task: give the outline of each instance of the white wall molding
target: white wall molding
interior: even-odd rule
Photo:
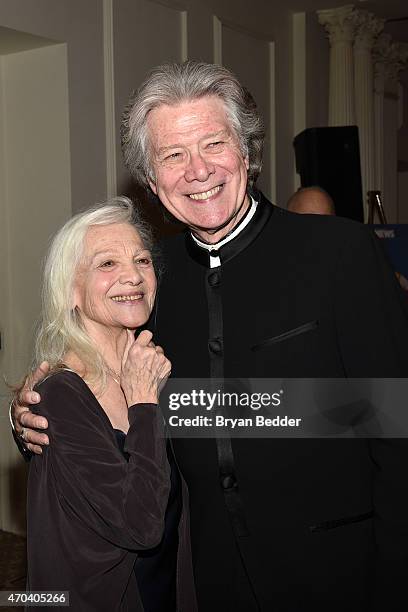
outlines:
[[[213,18],[213,60],[215,64],[222,65],[222,22],[218,17],[214,15]]]
[[[188,15],[187,11],[183,10],[180,13],[181,40],[181,61],[184,62],[188,60]]]
[[[276,79],[275,70],[276,72],[275,63],[275,42],[271,41],[269,43],[269,54],[270,76],[270,107],[269,114],[270,152],[270,166],[271,188],[271,196],[272,202],[276,203],[277,199],[277,185],[276,158],[277,154],[276,137],[276,96],[275,77]]]
[[[116,145],[115,102],[114,61],[114,43],[113,20],[113,0],[103,0],[103,27],[104,49],[104,80],[105,102],[105,122],[106,144],[106,190],[107,198],[111,198],[117,195]]]
[[[293,137],[296,136],[306,128],[306,55],[307,51],[306,46],[306,14],[304,13],[295,13],[293,16],[293,97],[294,101],[293,106]],[[296,171],[296,163],[294,158],[294,175],[293,190],[296,191],[300,185],[300,178]]]
[[[374,43],[384,26],[385,20],[367,11],[357,10],[354,15],[355,27],[355,37],[353,49],[354,57],[354,82],[356,122],[359,129],[359,137],[363,198],[365,218],[368,218],[367,191],[376,189],[375,154],[374,84],[374,71],[372,55],[372,50]]]
[[[8,211],[5,205],[7,198],[7,173],[5,165],[7,160],[6,141],[4,132],[6,123],[4,97],[4,60],[0,55],[0,256],[3,263],[2,273],[0,279],[0,329],[2,337],[2,349],[0,353],[0,369],[1,373],[0,386],[0,406],[1,410],[0,423],[0,434],[1,438],[0,449],[0,529],[6,530],[9,526],[6,521],[9,514],[8,507],[8,460],[9,424],[5,417],[7,408],[7,396],[3,379],[6,362],[5,343],[8,344],[8,340],[10,325],[10,296],[8,290],[10,271],[10,258],[6,255],[9,251]]]
[[[148,0],[149,2],[163,6],[174,10],[180,13],[180,32],[181,36],[180,45],[180,61],[184,62],[188,60],[188,12],[185,4],[178,2],[175,0]],[[111,2],[114,0],[110,0]]]
[[[263,166],[264,170],[260,178],[260,187],[270,199],[276,200],[277,189],[276,182],[276,125],[275,116],[276,110],[275,71],[275,43],[257,31],[253,31],[229,20],[225,20],[213,15],[213,61],[218,64],[225,65],[233,71],[245,86],[246,85],[254,97],[267,130],[267,138],[264,149]],[[252,65],[251,63],[251,51],[259,61]],[[241,53],[245,55],[245,61],[238,60]]]

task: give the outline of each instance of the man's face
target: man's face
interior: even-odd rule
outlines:
[[[248,206],[248,198],[246,194],[248,162],[248,158],[243,156],[236,136],[229,123],[222,101],[213,95],[192,101],[184,102],[173,106],[161,105],[149,113],[147,123],[155,181],[150,181],[150,187],[164,205],[176,218],[185,223],[199,236],[210,243],[216,242],[226,235],[242,216]]]

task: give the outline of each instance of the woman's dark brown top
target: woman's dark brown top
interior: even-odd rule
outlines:
[[[28,590],[70,591],[70,608],[76,611],[143,611],[133,568],[139,551],[155,547],[161,540],[170,485],[163,417],[157,406],[152,404],[137,404],[129,409],[129,428],[124,449],[129,457],[128,461],[118,447],[114,430],[104,410],[83,380],[72,371],[63,370],[47,378],[40,386],[41,400],[35,411],[48,418],[50,445],[43,450],[43,456],[33,456],[30,465],[27,505],[28,537]],[[177,581],[178,610],[188,612],[196,609],[190,558],[186,490],[183,482],[183,510],[180,522]]]

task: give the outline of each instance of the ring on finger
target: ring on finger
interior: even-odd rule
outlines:
[[[19,438],[24,442],[26,442],[26,428],[23,427],[21,433],[19,434]]]

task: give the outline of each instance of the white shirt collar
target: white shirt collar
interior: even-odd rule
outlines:
[[[201,241],[192,233],[191,234],[194,241],[202,248],[210,252],[219,249],[226,244],[232,240],[246,227],[253,217],[255,213],[258,204],[251,195],[250,197],[251,201],[251,206],[248,212],[243,219],[236,227],[232,232],[218,242],[213,244],[208,244]],[[210,268],[220,267],[221,263],[220,256],[211,256],[210,259]]]

